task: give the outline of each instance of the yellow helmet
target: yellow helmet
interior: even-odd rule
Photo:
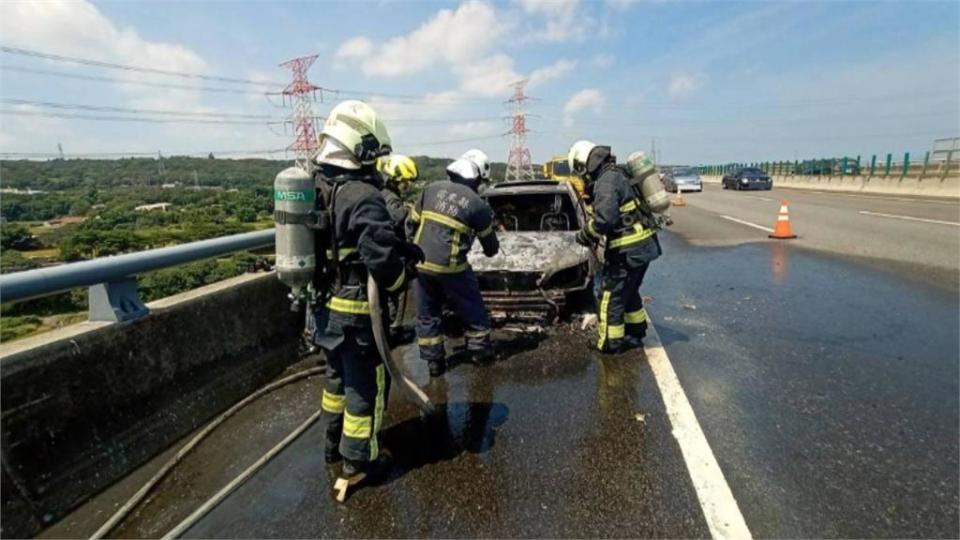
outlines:
[[[416,181],[418,178],[418,169],[414,160],[405,155],[393,154],[389,156],[381,157],[377,162],[377,168],[384,176],[387,181],[392,181],[400,183]]]

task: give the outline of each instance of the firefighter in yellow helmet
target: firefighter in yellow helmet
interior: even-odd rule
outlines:
[[[381,191],[394,226],[395,233],[401,241],[406,241],[406,224],[409,213],[409,205],[404,201],[404,197],[418,177],[418,169],[415,162],[408,156],[397,154],[393,154],[378,159],[377,168],[384,182],[384,186]],[[387,306],[390,323],[390,340],[393,345],[409,342],[413,338],[412,329],[402,324],[406,303],[407,288],[392,294],[387,294]]]
[[[404,201],[404,196],[419,176],[416,164],[410,157],[397,153],[378,159],[377,167],[384,181],[384,187],[381,191],[398,234],[402,239],[405,235],[405,225],[409,210]]]

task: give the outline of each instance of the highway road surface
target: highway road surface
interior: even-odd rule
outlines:
[[[190,530],[188,537],[767,537],[958,537],[960,463],[957,278],[960,243],[960,207],[954,202],[786,191],[729,193],[708,185],[704,193],[687,194],[688,206],[672,210],[676,225],[661,236],[665,255],[653,265],[643,289],[657,332],[647,338],[645,350],[604,357],[587,349],[593,334],[564,323],[540,338],[497,332],[504,358],[485,368],[459,362],[443,379],[431,381],[413,351],[404,351],[410,373],[442,407],[426,419],[393,394],[384,438],[398,464],[386,484],[358,492],[343,506],[330,497],[331,476],[321,456],[321,428],[316,425]],[[280,391],[234,419],[184,463],[116,534],[126,537],[161,536],[316,409],[320,401],[317,379]],[[44,533],[48,538],[88,534],[155,469],[163,455]],[[767,240],[782,198],[788,199],[797,241]]]

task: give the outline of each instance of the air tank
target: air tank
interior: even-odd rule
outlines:
[[[629,155],[624,166],[631,176],[633,185],[638,187],[641,194],[651,211],[658,213],[662,213],[669,209],[670,203],[669,197],[656,173],[656,169],[652,161],[640,150]]]
[[[274,190],[276,234],[276,267],[278,278],[292,289],[292,297],[298,297],[301,290],[312,281],[316,266],[314,231],[306,225],[312,221],[312,213],[315,205],[316,193],[313,180],[307,172],[298,167],[291,167],[282,171],[275,177]]]

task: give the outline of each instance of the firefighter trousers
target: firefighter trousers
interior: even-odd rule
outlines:
[[[328,449],[338,445],[340,454],[348,460],[361,462],[375,460],[379,454],[380,446],[378,437],[386,409],[390,383],[389,376],[376,349],[372,332],[368,329],[345,328],[342,342],[333,349],[327,351],[327,374],[321,399],[322,417],[326,422],[326,444]]]
[[[640,339],[645,337],[647,326],[647,316],[639,290],[648,267],[648,262],[638,266],[630,266],[622,262],[607,262],[600,271],[600,289],[598,295],[598,333],[597,350],[615,352],[623,349],[625,336]]]
[[[444,339],[441,326],[443,307],[445,303],[451,307],[464,326],[467,349],[473,351],[482,351],[490,348],[491,322],[481,295],[478,282],[473,270],[469,268],[464,271],[451,274],[435,274],[419,272],[415,287],[417,315],[417,340],[421,358],[428,362],[443,360],[445,356],[444,349]]]

